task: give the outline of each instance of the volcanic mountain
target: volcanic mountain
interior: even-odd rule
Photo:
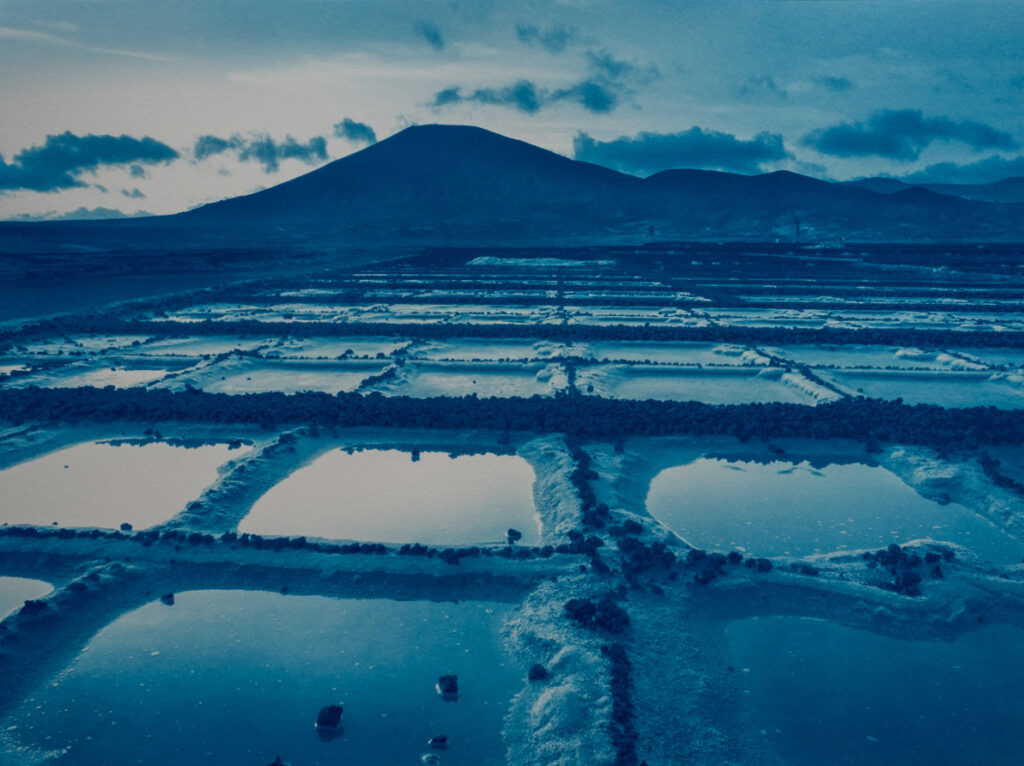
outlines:
[[[263,191],[214,203],[178,215],[116,221],[0,225],[0,250],[10,250],[11,241],[43,240],[104,249],[161,246],[238,248],[263,244],[300,244],[308,248],[388,245],[617,242],[641,242],[653,227],[659,239],[768,240],[800,236],[806,241],[862,241],[1024,240],[1024,205],[973,200],[911,186],[832,183],[784,171],[752,176],[703,170],[667,170],[645,179],[579,161],[480,128],[465,126],[426,125],[410,127],[383,141],[292,180]]]

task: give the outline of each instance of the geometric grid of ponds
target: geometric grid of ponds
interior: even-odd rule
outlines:
[[[710,444],[650,475],[636,469],[649,449],[628,434],[583,447],[538,421],[532,431],[507,433],[498,409],[492,430],[350,429],[252,420],[183,446],[198,428],[187,420],[112,424],[129,439],[117,446],[88,439],[49,452],[44,442],[66,426],[58,422],[5,423],[0,452],[28,455],[1,472],[0,594],[31,602],[5,619],[0,639],[16,695],[0,695],[7,758],[84,764],[214,760],[220,763],[400,763],[436,756],[446,763],[639,763],[646,752],[666,754],[662,762],[856,762],[898,752],[901,760],[1007,759],[1014,706],[999,707],[964,679],[980,679],[1010,695],[1016,677],[990,658],[1013,655],[1021,522],[1014,445],[995,445],[984,467],[977,452],[941,454],[888,442],[837,461],[781,457],[757,439],[724,460]],[[156,300],[117,309],[142,330],[26,338],[2,349],[10,386],[90,386],[109,397],[141,390],[183,402],[197,390],[227,394],[354,392],[372,402],[457,396],[543,398],[554,405],[587,397],[752,406],[808,406],[863,395],[956,407],[983,404],[1018,410],[1017,351],[978,338],[1019,331],[1019,317],[994,304],[985,311],[857,309],[858,298],[808,300],[804,292],[770,297],[750,287],[767,277],[743,259],[659,255],[659,267],[648,269],[632,249],[531,264],[531,258],[440,254],[318,276],[308,292],[299,276],[219,295]],[[694,653],[679,611],[720,596],[735,614],[720,641],[701,635],[711,654]],[[711,656],[732,668],[707,711],[663,693],[712,675]],[[951,332],[937,340],[835,341],[826,333],[901,332],[905,329]],[[323,742],[311,724],[320,705],[344,702],[343,731]],[[908,711],[882,689],[895,674],[932,694]],[[925,538],[936,542],[906,545],[895,562],[858,552]],[[439,696],[435,685],[446,672],[459,675],[458,701]],[[740,560],[693,557],[677,536],[701,549],[738,552]],[[705,732],[726,730],[731,716],[742,722],[741,736],[716,741]],[[771,334],[786,327],[822,333],[820,341]],[[824,697],[848,700],[846,707],[799,704]],[[138,438],[155,426],[182,439]],[[673,626],[670,644],[660,644],[656,624]],[[203,459],[174,468],[180,449]],[[970,700],[970,712],[947,714],[959,699]],[[916,640],[892,643],[897,624]],[[914,570],[917,553],[941,560]],[[615,604],[633,621],[616,627]],[[865,289],[865,306],[885,297]],[[191,733],[155,724],[172,719]],[[812,622],[772,612],[817,615]],[[448,749],[427,744],[444,733]],[[243,432],[245,449],[227,449]]]

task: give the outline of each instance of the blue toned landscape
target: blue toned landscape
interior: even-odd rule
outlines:
[[[1024,6],[1007,0],[914,3],[602,0],[449,3],[445,0],[155,3],[9,0],[0,5],[0,609],[0,764],[8,766],[156,764],[246,766],[783,766],[1019,763],[1024,611],[1024,137],[1019,114]]]

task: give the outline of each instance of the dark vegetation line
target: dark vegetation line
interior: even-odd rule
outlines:
[[[574,395],[522,398],[437,397],[428,399],[371,394],[309,392],[290,394],[274,392],[233,395],[190,390],[183,391],[99,388],[92,387],[43,389],[34,386],[21,389],[0,389],[0,416],[13,423],[134,420],[147,423],[177,421],[256,424],[272,430],[288,424],[312,424],[329,427],[396,427],[442,429],[473,429],[541,433],[562,433],[578,439],[620,440],[623,436],[691,434],[700,435],[731,435],[740,439],[802,437],[821,439],[847,438],[865,442],[873,449],[882,441],[935,447],[941,451],[970,450],[987,445],[1024,443],[1024,411],[983,407],[949,409],[938,406],[856,398],[812,406],[784,403],[714,405],[697,402],[616,400]]]
[[[74,334],[146,335],[154,337],[238,336],[307,338],[315,337],[404,337],[416,339],[489,338],[546,340],[566,342],[596,340],[680,342],[720,342],[751,345],[874,345],[937,348],[959,347],[1024,348],[1024,333],[904,328],[790,328],[782,327],[618,325],[554,324],[448,324],[336,322],[270,322],[253,320],[189,322],[129,320],[103,316],[84,316],[47,320],[0,332],[0,351],[15,349],[18,344],[37,339]]]

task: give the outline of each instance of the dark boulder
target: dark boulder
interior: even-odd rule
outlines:
[[[330,704],[321,708],[317,716],[315,725],[319,728],[336,729],[341,725],[341,720],[344,709],[342,704]]]
[[[457,675],[453,674],[447,674],[439,677],[437,685],[438,690],[445,699],[453,699],[458,696],[459,691]]]
[[[528,679],[531,681],[537,681],[546,679],[548,677],[548,673],[546,669],[543,665],[536,663],[529,668],[528,675]]]

